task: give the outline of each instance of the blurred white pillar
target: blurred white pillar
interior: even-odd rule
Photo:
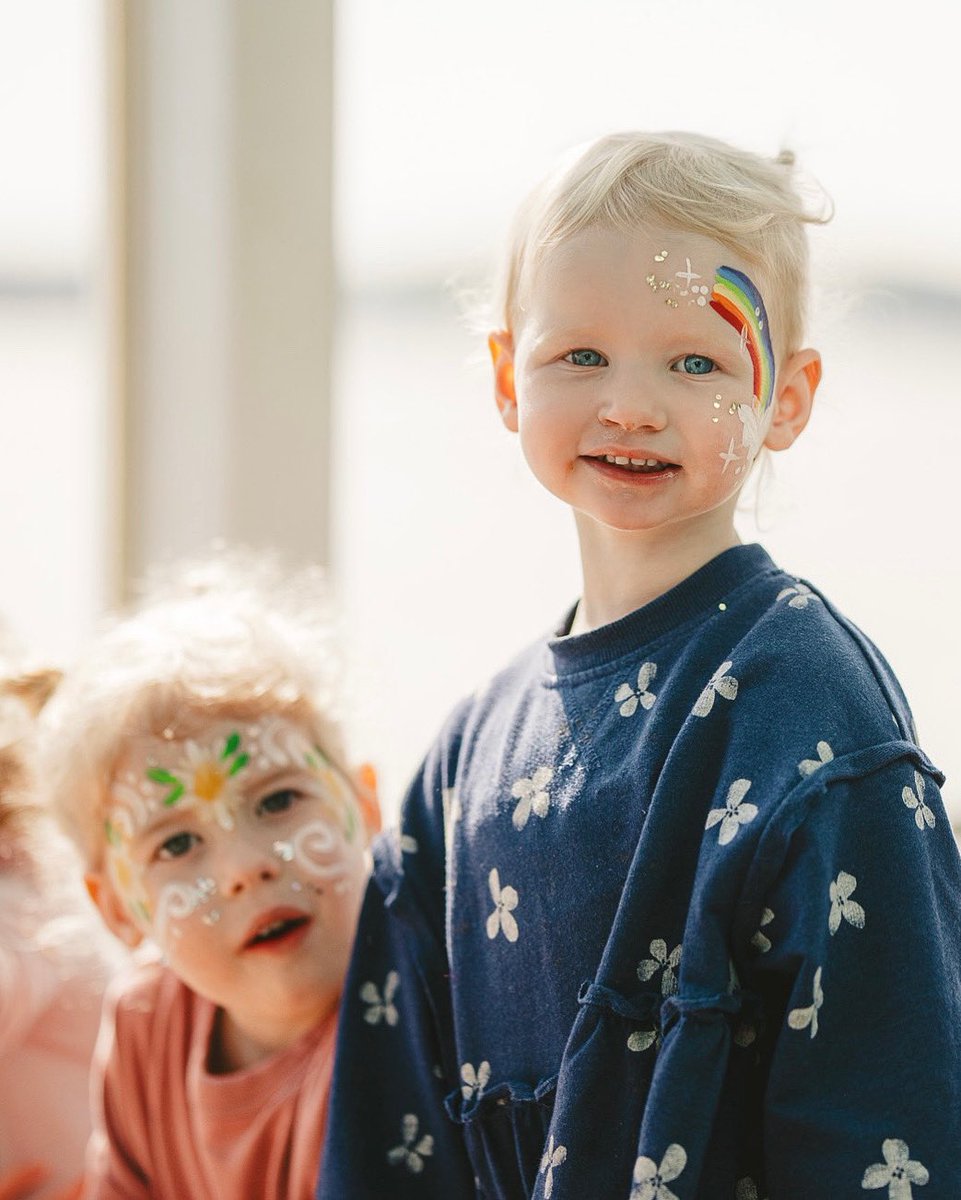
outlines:
[[[327,558],[330,328],[332,311],[331,200],[332,0],[203,0],[113,0],[124,94],[124,126],[118,138],[124,238],[119,273],[123,329],[120,358],[125,454],[124,570],[129,579],[157,558],[196,552],[218,536],[255,545],[277,545],[300,557]]]

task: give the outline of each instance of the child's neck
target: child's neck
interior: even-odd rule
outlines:
[[[626,532],[601,526],[580,514],[575,514],[582,558],[583,592],[576,616],[575,632],[583,633],[618,620],[662,595],[725,550],[739,544],[739,539],[730,522],[719,522],[716,527],[700,527],[696,531],[675,527],[649,532]]]
[[[295,1021],[285,1017],[276,1021],[240,1023],[219,1006],[214,1019],[208,1051],[207,1068],[211,1074],[222,1075],[249,1068],[285,1049],[326,1018],[323,1012],[310,1020]]]

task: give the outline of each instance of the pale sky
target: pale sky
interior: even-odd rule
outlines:
[[[0,0],[0,220],[0,278],[35,275],[74,279],[89,269],[99,218],[101,157],[99,120],[101,90],[99,0]]]
[[[957,49],[937,0],[917,0],[905,8],[816,0],[798,4],[705,0],[598,0],[588,8],[579,0],[487,0],[481,5],[450,4],[448,0],[342,0],[337,6],[337,244],[342,273],[349,287],[432,282],[489,257],[519,197],[567,146],[616,128],[693,128],[772,153],[786,143],[832,194],[838,217],[822,240],[840,261],[861,260],[876,277],[899,277],[936,290],[958,290],[961,244],[955,230],[959,170],[956,152]],[[4,165],[0,204],[0,275],[32,269],[73,274],[84,269],[97,206],[99,159],[89,151],[99,103],[99,0],[0,0],[0,153]]]
[[[878,275],[915,276],[940,288],[957,288],[961,265],[961,240],[957,235],[957,46],[947,32],[943,7],[930,0],[899,7],[832,0],[762,4],[740,0],[595,0],[490,0],[470,6],[445,0],[346,0],[338,6],[339,249],[346,280],[364,286],[414,273],[424,279],[463,266],[466,255],[487,255],[521,195],[567,146],[617,128],[688,128],[721,136],[766,153],[788,144],[833,195],[838,215],[826,238],[844,260],[863,257]]]

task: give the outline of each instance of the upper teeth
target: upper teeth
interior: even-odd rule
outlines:
[[[278,920],[266,926],[258,932],[258,937],[268,936],[284,927],[287,922],[284,920]]]
[[[605,461],[617,465],[647,466],[652,467],[659,465],[658,460],[652,459],[631,458],[611,455],[604,455]]]

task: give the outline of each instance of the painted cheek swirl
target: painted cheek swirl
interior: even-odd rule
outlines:
[[[171,883],[164,887],[159,898],[155,923],[155,938],[162,943],[165,939],[170,919],[182,920],[193,914],[197,909],[211,900],[217,890],[215,881],[208,877],[199,877],[193,884]]]
[[[752,363],[754,407],[758,417],[763,417],[769,408],[773,396],[775,365],[769,325],[764,304],[759,291],[747,275],[733,268],[720,266],[716,270],[710,306],[737,331]]]
[[[274,850],[282,860],[293,862],[307,874],[319,879],[344,881],[348,873],[348,864],[345,859],[343,842],[325,821],[311,821],[300,828],[289,842],[274,842]]]

